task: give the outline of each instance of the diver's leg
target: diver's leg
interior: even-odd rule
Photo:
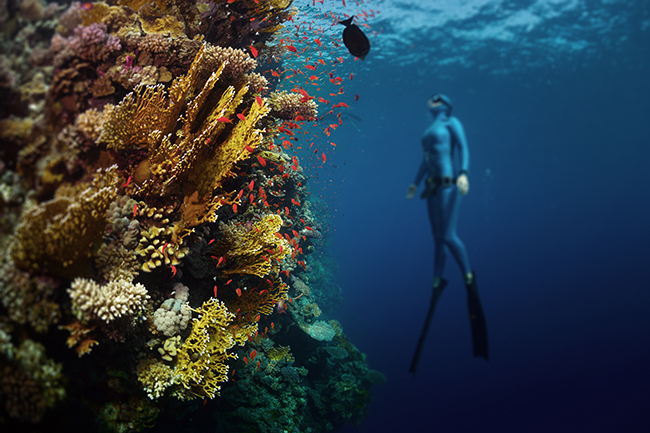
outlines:
[[[421,354],[426,338],[435,310],[437,304],[447,284],[447,281],[443,279],[438,279],[437,284],[435,278],[434,280],[433,293],[423,327],[409,368],[409,372],[415,375]]]
[[[442,277],[446,253],[444,242],[443,229],[444,216],[443,209],[440,202],[440,198],[433,194],[427,198],[427,206],[435,244],[433,291],[429,307],[410,367],[409,372],[415,375],[419,360],[436,307],[447,283]]]
[[[443,221],[444,225],[441,229],[443,233],[444,242],[449,249],[462,271],[466,282],[471,274],[471,267],[468,253],[464,244],[458,236],[456,232],[457,222],[459,214],[460,202],[460,195],[455,187],[440,189],[439,194],[442,200],[441,206],[444,213]]]
[[[427,206],[434,242],[434,288],[442,279],[447,254],[446,252],[444,238],[444,209],[441,198],[438,193],[430,195],[427,199]],[[436,189],[440,191],[441,187]]]
[[[441,195],[444,199],[445,219],[444,235],[445,243],[461,268],[464,276],[467,291],[468,311],[471,326],[473,345],[473,353],[474,357],[482,357],[488,361],[489,355],[486,322],[478,294],[477,283],[475,273],[471,268],[467,251],[464,245],[456,233],[456,227],[459,213],[460,197],[455,187],[445,189]]]

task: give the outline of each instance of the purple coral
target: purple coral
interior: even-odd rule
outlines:
[[[59,36],[55,36],[52,41],[52,50],[58,52],[55,61],[58,65],[62,65],[67,59],[75,57],[92,62],[98,62],[107,60],[110,55],[122,49],[119,39],[115,36],[109,35],[106,30],[106,26],[102,23],[94,23],[88,26],[79,26],[74,29],[72,36],[65,38]]]

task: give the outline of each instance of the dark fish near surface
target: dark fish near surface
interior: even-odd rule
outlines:
[[[343,40],[345,45],[351,54],[363,60],[370,50],[370,43],[368,39],[361,29],[357,25],[352,23],[354,16],[338,23],[346,26],[343,32]]]

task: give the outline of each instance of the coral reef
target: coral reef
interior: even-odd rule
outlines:
[[[146,429],[185,429],[190,419],[197,427],[231,431],[326,431],[362,418],[372,384],[381,383],[381,375],[370,370],[364,357],[348,340],[332,314],[339,292],[322,248],[326,224],[322,205],[310,194],[300,161],[280,134],[295,138],[300,121],[317,118],[318,107],[314,99],[295,92],[278,92],[264,75],[272,67],[275,77],[284,51],[280,29],[295,13],[290,0],[140,1],[74,2],[64,7],[38,0],[0,1],[0,99],[0,327],[0,422],[8,429],[52,430],[134,432]]]

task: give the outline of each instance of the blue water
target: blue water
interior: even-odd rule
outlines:
[[[318,186],[330,200],[332,251],[340,267],[336,278],[343,289],[344,302],[339,317],[349,338],[367,355],[371,367],[384,372],[389,382],[375,387],[368,417],[359,427],[347,426],[346,432],[433,431],[446,432],[650,432],[650,248],[650,179],[646,171],[650,160],[650,39],[648,7],[641,2],[592,2],[606,9],[590,13],[602,23],[619,22],[619,26],[590,28],[574,25],[582,10],[554,17],[548,26],[565,30],[556,33],[555,50],[532,29],[520,43],[534,61],[527,65],[516,43],[487,49],[490,41],[476,41],[476,50],[460,39],[455,62],[440,63],[453,57],[448,46],[438,60],[431,42],[440,39],[439,34],[402,46],[376,36],[367,60],[346,66],[356,77],[345,86],[355,127],[347,120],[332,138],[338,145]],[[450,282],[438,306],[415,379],[407,372],[429,301],[433,268],[433,246],[424,201],[404,199],[406,187],[412,182],[421,159],[420,136],[430,120],[424,104],[428,95],[443,91],[454,100],[454,113],[464,124],[471,151],[470,191],[461,204],[459,234],[468,247],[487,319],[490,342],[490,362],[472,358],[471,338],[460,269],[449,257],[445,276]],[[476,28],[489,28],[489,11],[470,23]],[[466,28],[467,22],[447,23],[447,35]],[[537,2],[553,9],[573,2]],[[579,46],[562,53],[562,40]],[[387,1],[385,5],[398,10],[399,4]],[[389,32],[390,19],[381,22]]]

